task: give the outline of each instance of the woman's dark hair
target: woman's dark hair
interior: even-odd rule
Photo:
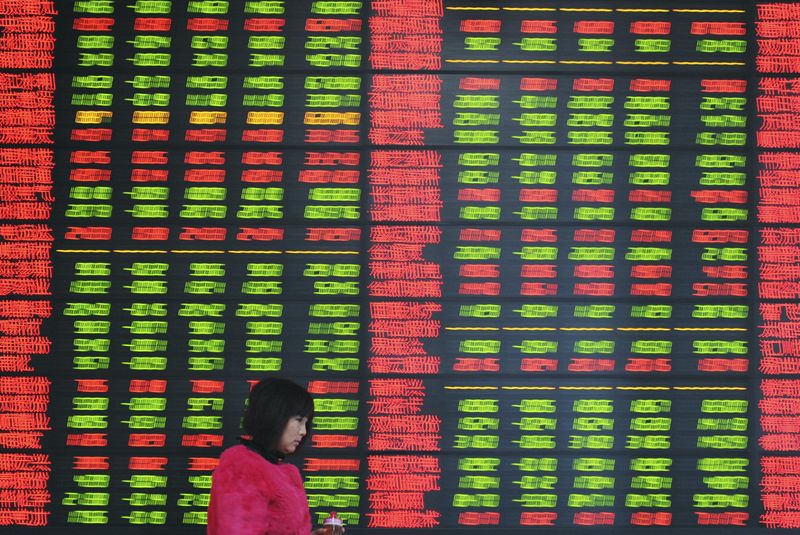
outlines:
[[[263,448],[270,451],[275,450],[286,426],[290,419],[296,416],[306,417],[310,427],[314,409],[313,400],[310,394],[301,386],[289,380],[276,377],[268,377],[258,382],[251,390],[242,421],[242,426],[245,432],[251,436],[254,443]]]

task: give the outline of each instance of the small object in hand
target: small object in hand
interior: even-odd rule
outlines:
[[[332,511],[329,516],[329,517],[324,520],[323,525],[326,535],[342,535],[344,532],[343,522],[342,519],[338,518],[335,511]]]

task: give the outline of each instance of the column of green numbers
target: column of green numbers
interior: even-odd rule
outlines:
[[[699,408],[700,415],[696,424],[697,433],[696,444],[700,458],[697,465],[698,473],[701,477],[700,491],[692,495],[692,504],[696,514],[700,515],[717,514],[743,516],[750,504],[750,495],[748,491],[750,484],[748,472],[749,460],[746,454],[749,442],[748,430],[749,426],[748,410],[749,406],[748,400],[730,396],[724,399],[718,398],[702,399]]]
[[[513,407],[519,410],[519,420],[513,423],[520,431],[519,439],[512,441],[519,447],[521,456],[513,465],[520,471],[513,483],[519,490],[514,499],[520,506],[523,512],[521,517],[531,516],[546,518],[548,523],[556,518],[555,509],[558,504],[557,486],[559,479],[556,473],[559,461],[553,454],[557,445],[556,431],[557,427],[557,401],[553,399],[534,398],[521,400]]]
[[[458,400],[458,430],[454,438],[454,447],[459,454],[465,454],[469,457],[459,458],[458,487],[453,490],[452,505],[458,512],[481,512],[497,510],[500,504],[500,478],[489,474],[472,474],[473,468],[480,466],[498,468],[492,461],[481,456],[486,452],[497,449],[500,444],[499,426],[500,399],[486,398],[467,398]]]
[[[156,378],[170,366],[168,357],[176,348],[170,346],[168,336],[168,304],[164,299],[169,289],[168,278],[171,265],[154,257],[151,261],[130,262],[123,268],[130,280],[124,287],[130,295],[123,310],[127,321],[122,326],[126,332],[121,345],[122,365],[128,367],[130,380],[125,386],[129,392],[118,397],[120,405],[127,413],[116,425],[128,427],[128,467],[119,467],[127,477],[124,481],[131,491],[121,498],[127,511],[121,516],[131,524],[165,524],[167,516],[167,501],[166,485],[169,477],[163,473],[168,462],[164,456],[168,426],[167,407],[169,387],[167,380]]]
[[[65,304],[64,315],[72,327],[72,370],[82,379],[76,379],[72,390],[71,409],[65,423],[68,434],[66,447],[76,447],[70,453],[76,455],[86,455],[108,444],[109,428],[111,424],[108,413],[110,406],[107,379],[101,378],[110,365],[110,355],[111,303],[103,300],[110,287],[110,264],[106,262],[78,261],[74,263],[73,279],[70,284],[70,300]],[[100,466],[94,466],[94,470],[75,470],[72,475],[72,483],[61,499],[61,504],[68,509],[66,520],[69,524],[104,523],[109,522],[110,488],[110,476],[107,470],[97,471]]]
[[[244,341],[244,369],[249,372],[258,372],[260,376],[267,373],[280,371],[283,367],[284,359],[283,337],[283,324],[284,305],[278,302],[283,294],[283,282],[284,264],[275,262],[248,262],[246,266],[246,278],[241,282],[240,292],[249,302],[240,304],[235,314],[244,324],[246,337]],[[243,364],[237,362],[237,369]]]
[[[615,506],[616,498],[614,490],[617,482],[614,473],[617,460],[608,455],[615,445],[615,436],[613,432],[615,425],[614,411],[616,402],[611,399],[585,398],[572,401],[572,433],[569,437],[569,448],[586,457],[580,457],[573,460],[573,488],[569,495],[567,505],[574,510],[589,509],[588,513],[607,512]],[[575,513],[577,518],[581,513]]]
[[[671,470],[673,462],[672,458],[652,456],[665,453],[672,445],[671,437],[672,421],[671,415],[672,403],[670,399],[635,399],[630,402],[630,420],[628,433],[626,439],[626,448],[635,452],[637,456],[631,459],[629,467],[631,472],[630,487],[625,499],[625,505],[633,511],[656,513],[670,508],[672,504],[672,483]]]

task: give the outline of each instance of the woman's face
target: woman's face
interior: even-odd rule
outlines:
[[[307,434],[307,430],[306,426],[308,421],[307,417],[297,415],[290,418],[279,441],[278,448],[279,453],[290,454],[294,453],[305,435]]]

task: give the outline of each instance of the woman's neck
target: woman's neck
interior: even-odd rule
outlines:
[[[279,452],[275,450],[271,450],[262,446],[250,438],[244,437],[240,437],[239,439],[242,444],[254,451],[258,453],[268,461],[274,464],[280,464],[285,458],[285,454]]]

